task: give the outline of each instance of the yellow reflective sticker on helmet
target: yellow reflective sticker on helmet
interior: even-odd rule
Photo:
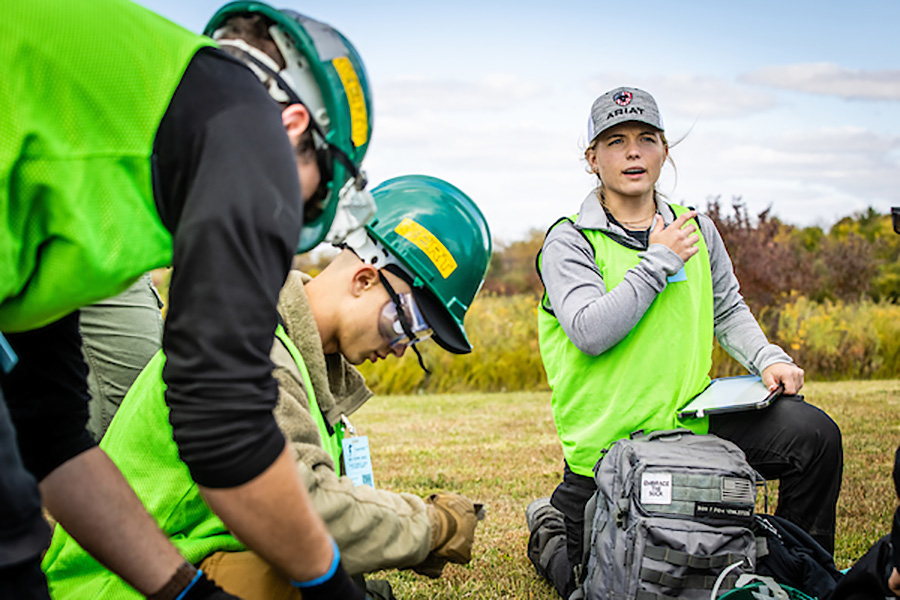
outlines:
[[[349,106],[351,122],[351,139],[357,148],[363,146],[368,140],[368,119],[365,98],[359,79],[348,57],[338,57],[331,61],[342,82]]]
[[[422,250],[425,254],[434,264],[441,276],[445,279],[457,268],[457,264],[453,256],[443,244],[426,228],[409,218],[404,218],[394,230],[397,234],[406,239]]]

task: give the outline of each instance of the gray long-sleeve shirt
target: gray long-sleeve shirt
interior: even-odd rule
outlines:
[[[621,341],[642,317],[656,296],[665,289],[668,276],[678,272],[685,264],[676,253],[660,243],[644,247],[616,223],[610,222],[594,190],[584,199],[576,223],[562,222],[549,232],[542,247],[541,272],[550,306],[570,340],[585,354],[599,355]],[[701,214],[698,218],[701,232],[709,251],[713,290],[715,336],[724,349],[753,374],[761,374],[764,369],[775,363],[794,363],[778,345],[770,344],[741,296],[731,261],[720,235],[711,219]],[[611,290],[607,289],[594,258],[594,251],[580,231],[585,229],[600,230],[622,245],[640,250],[640,263],[627,272],[622,283]],[[658,200],[658,208],[666,226],[675,219],[674,212],[666,202]]]

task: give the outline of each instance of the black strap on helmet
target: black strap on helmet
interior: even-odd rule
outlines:
[[[379,268],[378,273],[380,281],[385,288],[391,300],[395,305],[399,320],[404,333],[410,341],[409,346],[412,348],[416,355],[420,366],[427,375],[431,373],[425,365],[422,357],[414,342],[419,341],[413,333],[411,325],[403,309],[403,303],[401,299],[390,284]]]

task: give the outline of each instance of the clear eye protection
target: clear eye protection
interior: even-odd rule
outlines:
[[[417,306],[411,293],[398,293],[395,300],[388,301],[382,309],[379,318],[379,332],[392,348],[408,347],[429,338],[433,332]],[[408,327],[404,328],[403,317]]]

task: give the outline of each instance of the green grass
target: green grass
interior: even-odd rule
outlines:
[[[527,536],[523,510],[532,499],[550,494],[562,476],[562,458],[550,412],[548,392],[397,396],[375,397],[352,420],[362,434],[369,435],[377,487],[424,494],[439,490],[455,491],[487,505],[487,519],[479,525],[471,564],[464,566],[448,565],[441,580],[429,580],[410,572],[389,571],[375,575],[390,580],[399,598],[553,599],[557,596],[550,586],[538,578],[525,555]],[[844,438],[845,460],[842,495],[839,503],[836,560],[839,567],[847,567],[889,528],[895,503],[891,474],[894,450],[900,441],[900,380],[809,384],[804,390],[807,400],[825,409],[840,424]]]

